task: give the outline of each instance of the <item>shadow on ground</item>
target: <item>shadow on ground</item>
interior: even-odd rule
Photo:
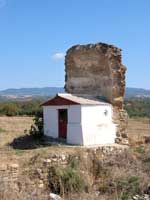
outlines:
[[[30,135],[26,134],[26,135],[18,137],[19,138],[16,138],[10,143],[7,145],[15,149],[26,150],[33,149],[42,148],[50,146],[59,146],[66,145],[65,141],[64,140],[56,139],[49,137],[44,136],[41,138],[40,139],[35,137],[32,135]]]

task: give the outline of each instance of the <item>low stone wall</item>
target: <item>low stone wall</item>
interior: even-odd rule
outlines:
[[[67,166],[71,159],[76,159],[78,160],[82,153],[87,160],[90,153],[94,153],[98,156],[103,157],[106,155],[111,154],[116,154],[121,153],[127,149],[128,148],[127,146],[117,145],[107,145],[103,146],[99,146],[84,148],[86,147],[73,147],[77,149],[73,151],[75,152],[65,153],[50,153],[48,156],[44,157],[31,158],[31,159],[27,165],[28,166],[19,166],[19,164],[15,163],[1,164],[0,167],[0,184],[1,184],[6,187],[10,185],[15,189],[19,186],[17,185],[21,176],[28,176],[28,178],[34,176],[35,179],[30,182],[31,185],[37,187],[42,188],[47,185],[47,182],[48,170],[50,166],[60,165],[63,167]]]
[[[19,165],[15,163],[11,164],[1,164],[0,167],[0,182],[1,186],[6,187],[8,187],[8,185],[12,185],[15,189],[19,175]]]
[[[99,162],[104,164],[109,163],[110,167],[120,162],[119,158],[123,157],[128,155],[128,146],[115,144],[112,145],[90,146],[88,148],[82,147],[68,147],[66,151],[61,151],[61,147],[56,153],[50,151],[45,156],[44,151],[36,154],[28,160],[20,165],[16,162],[12,163],[2,164],[0,166],[0,200],[1,196],[2,187],[6,188],[9,193],[8,196],[10,195],[10,191],[13,192],[15,191],[15,194],[19,200],[26,200],[25,197],[29,197],[26,199],[31,199],[31,196],[35,198],[32,199],[39,199],[34,196],[38,194],[41,199],[49,199],[49,195],[50,191],[49,184],[50,179],[49,174],[51,172],[52,168],[59,167],[60,169],[64,168],[73,161],[78,161],[79,165],[81,164],[80,169],[83,173],[83,174],[87,179],[89,183],[92,179],[92,175],[90,175],[91,170],[95,170],[94,166],[96,167]],[[149,193],[141,197],[136,194],[133,199],[144,200],[150,198]],[[73,148],[70,151],[69,148]],[[40,196],[43,195],[43,197]]]

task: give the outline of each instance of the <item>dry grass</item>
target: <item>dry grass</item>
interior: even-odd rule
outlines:
[[[61,146],[61,148],[58,146],[40,147],[40,146],[36,149],[24,150],[14,149],[8,145],[8,144],[12,143],[14,139],[24,135],[27,134],[23,131],[28,130],[29,130],[31,126],[33,123],[33,118],[31,117],[8,117],[4,116],[6,117],[0,117],[0,163],[6,164],[12,162],[20,163],[23,161],[28,160],[33,156],[37,154],[44,155],[51,153],[60,152],[73,152],[74,150],[74,148],[69,148],[66,146]]]
[[[28,150],[22,151],[24,150],[15,150],[8,146],[7,144],[12,142],[14,139],[19,137],[25,135],[24,130],[26,129],[28,130],[33,122],[33,118],[31,117],[0,117],[0,154],[1,154],[0,158],[0,162],[8,162],[16,160],[19,161],[22,159],[24,160],[37,154],[45,155],[49,153],[58,152],[65,152],[65,153],[74,151],[74,148],[69,148],[66,146],[61,146],[61,148],[58,146],[53,147],[55,146],[44,147],[46,148],[39,147],[38,149]],[[131,144],[135,144],[142,141],[144,135],[145,136],[150,136],[150,120],[146,118],[139,118],[135,119],[130,119],[128,125],[128,129],[127,129],[131,143]]]
[[[24,135],[24,130],[29,130],[30,127],[33,122],[33,118],[31,117],[0,117],[0,148],[1,150],[6,148],[7,144],[12,142],[14,139]],[[129,119],[128,127],[127,130],[129,137],[132,142],[135,141],[141,141],[144,136],[150,136],[150,119],[144,118],[131,118],[133,119]]]
[[[22,152],[11,149],[8,145],[8,143],[10,143],[16,138],[22,135],[24,135],[24,131],[25,129],[29,129],[33,121],[31,117],[0,117],[0,156],[0,163],[1,163],[5,164],[13,162],[12,163],[16,162],[17,163],[21,156],[19,155],[22,155]]]
[[[127,130],[130,142],[132,144],[141,143],[141,145],[144,141],[144,137],[146,136],[149,136],[150,138],[150,119],[146,118],[131,118],[130,120],[129,118],[128,126]]]
[[[6,144],[12,142],[13,139],[20,136],[24,134],[24,130],[27,129],[29,129],[33,121],[31,117],[0,117],[0,130],[1,128],[0,135],[0,148],[4,147]]]
[[[33,122],[33,118],[31,117],[0,117],[0,149],[4,147],[8,143],[12,142],[14,138],[16,138],[24,135],[24,130],[26,129],[28,130]],[[131,118],[133,119],[129,119],[128,127],[127,131],[131,140],[139,140],[144,136],[150,136],[150,119],[146,118]]]

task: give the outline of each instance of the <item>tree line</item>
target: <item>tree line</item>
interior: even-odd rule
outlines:
[[[150,118],[150,99],[129,99],[125,100],[125,108],[127,111],[130,117],[146,117]]]
[[[32,116],[36,115],[36,113],[40,111],[41,109],[42,111],[42,107],[40,106],[42,102],[42,100],[31,100],[33,101],[21,102],[4,102],[0,103],[0,115],[3,116],[1,115],[12,116],[22,116],[26,115],[28,116]]]
[[[25,116],[23,115],[31,116],[35,116],[36,114],[37,113],[42,111],[42,107],[40,106],[44,100],[38,99],[30,101],[22,102],[1,102],[0,105],[0,115],[13,116]],[[149,117],[150,119],[150,99],[126,99],[125,102],[125,108],[127,111],[130,117]]]

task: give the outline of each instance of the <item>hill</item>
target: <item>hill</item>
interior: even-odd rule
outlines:
[[[64,92],[64,88],[60,87],[45,87],[43,88],[23,88],[17,89],[11,88],[13,89],[8,89],[1,91],[0,90],[0,95],[7,95],[22,96],[50,96],[55,94],[58,93]]]
[[[0,92],[0,101],[18,100],[21,101],[27,100],[31,100],[35,98],[37,98],[48,97],[56,94],[57,93],[64,93],[65,91],[63,87],[44,87],[42,88],[23,88],[17,89],[11,88],[13,89],[8,89],[1,91]],[[127,99],[130,98],[150,98],[150,90],[143,89],[139,88],[133,88],[127,87],[126,90],[125,96]]]
[[[150,90],[148,90],[140,88],[133,88],[127,87],[126,90],[125,97],[128,98],[133,98],[131,97],[138,98],[150,98]]]
[[[8,89],[1,91],[0,92],[0,100],[1,102],[8,101],[25,101],[29,101],[33,99],[40,99],[44,97],[48,97],[56,94],[57,93],[62,93],[64,92],[64,88],[60,87],[46,87],[42,88],[27,88],[13,89],[15,88]]]

